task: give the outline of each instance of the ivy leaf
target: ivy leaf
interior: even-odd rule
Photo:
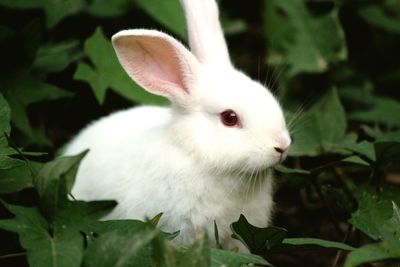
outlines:
[[[19,191],[25,188],[33,187],[33,178],[37,170],[40,168],[41,164],[34,162],[27,162],[21,161],[22,163],[21,165],[11,168],[0,170],[0,194],[5,193],[11,193]]]
[[[313,16],[308,10],[303,1],[293,1],[265,0],[264,22],[266,34],[271,44],[269,58],[269,62],[274,65],[289,64],[289,75],[293,76],[299,73],[304,72],[313,73],[326,71],[330,64],[342,61],[347,58],[347,52],[345,44],[345,37],[338,16],[338,9],[336,6],[330,13],[319,16]]]
[[[11,205],[3,202],[3,205],[16,216],[14,219],[0,220],[0,228],[18,233],[20,242],[22,246],[27,252],[29,266],[34,267],[56,267],[79,266],[83,255],[83,242],[82,235],[78,232],[73,230],[66,225],[62,227],[54,228],[50,234],[49,229],[49,225],[41,215],[37,208],[29,208]]]
[[[386,248],[384,243],[378,243],[376,244],[370,244],[363,246],[360,248],[351,252],[346,258],[345,262],[343,266],[346,267],[355,267],[365,263],[375,262],[385,260],[399,258],[400,254],[398,253],[393,253]]]
[[[28,142],[35,142],[36,144],[51,145],[50,141],[41,131],[36,130],[32,127],[26,112],[26,109],[32,104],[47,100],[53,100],[71,96],[74,94],[63,90],[53,85],[46,83],[25,71],[20,73],[15,77],[11,77],[11,79],[6,82],[4,95],[8,102],[12,110],[11,119],[15,126],[17,128],[29,139]]]
[[[356,153],[356,154],[361,156],[373,162],[376,160],[375,150],[374,148],[374,144],[365,140],[362,141],[358,143],[356,143],[350,142],[352,143],[344,143],[342,146],[343,148]]]
[[[270,227],[262,228],[256,227],[250,224],[242,214],[238,221],[231,224],[231,228],[233,233],[233,237],[241,241],[252,253],[259,254],[265,254],[274,251],[282,251],[303,249],[316,248],[328,248],[346,250],[352,250],[355,248],[343,243],[313,238],[285,238],[288,230],[277,227]]]
[[[23,161],[9,157],[10,153],[8,153],[8,141],[7,139],[10,134],[11,129],[10,124],[10,119],[11,115],[10,108],[7,102],[4,98],[0,92],[0,173],[5,170],[17,167],[23,165],[24,163]],[[2,177],[4,178],[0,180],[0,185],[6,182],[6,178]],[[11,188],[2,188],[3,190],[0,189],[0,191],[7,192]],[[11,187],[12,189],[12,184]]]
[[[313,238],[285,238],[282,243],[284,248],[289,249],[292,245],[294,249],[317,248],[328,248],[344,250],[350,251],[354,250],[354,247],[348,245],[343,243],[326,240],[319,239]]]
[[[149,14],[154,19],[159,22],[170,30],[177,34],[180,38],[185,39],[186,35],[185,19],[183,11],[181,8],[179,1],[174,1],[152,0],[135,0],[135,3]]]
[[[273,265],[261,257],[257,255],[245,253],[241,253],[230,251],[218,249],[211,248],[210,254],[211,256],[211,267],[219,267],[223,266],[236,267],[249,266],[247,265],[254,266],[252,265],[260,266],[258,265],[265,266],[273,266]]]
[[[119,63],[110,41],[111,40],[106,39],[101,28],[97,28],[93,35],[86,40],[84,46],[84,50],[86,54],[93,63],[93,68],[84,62],[80,62],[74,75],[74,79],[84,81],[89,83],[97,99],[100,104],[104,103],[106,91],[107,89],[111,89],[122,96],[130,100],[148,104],[159,104],[166,103],[165,99],[151,94],[146,91],[136,84],[132,80],[125,72]]]
[[[44,215],[49,219],[53,221],[57,215],[59,210],[64,209],[71,205],[69,200],[67,198],[67,194],[70,193],[78,168],[80,162],[86,154],[87,150],[75,156],[61,157],[56,159],[43,165],[38,174],[33,181],[41,199],[41,208]]]
[[[370,163],[362,159],[361,157],[356,155],[352,155],[352,156],[347,157],[341,160],[341,162],[349,163],[354,164],[365,166],[370,166]]]
[[[203,267],[207,267],[211,265],[210,258],[210,249],[208,246],[208,241],[207,236],[201,234],[197,236],[197,237],[194,243],[187,247],[177,247],[173,246],[166,240],[164,236],[159,235],[152,241],[153,261],[153,265],[157,266],[168,267],[184,267],[188,266]]]
[[[29,0],[1,0],[0,5],[12,8],[26,9],[31,8],[39,8],[44,10],[46,15],[46,19],[47,28],[51,29],[52,28],[63,19],[66,17],[74,15],[82,11],[87,5],[85,0],[71,0],[67,1],[51,0],[37,0],[33,1]]]
[[[261,228],[251,225],[243,215],[241,215],[238,221],[231,224],[231,229],[233,233],[233,237],[239,240],[253,253],[257,254],[261,254],[263,251],[268,250],[277,245],[281,243],[287,233],[287,230],[282,228],[274,227]]]
[[[115,0],[111,2],[108,0],[93,0],[86,10],[88,13],[94,16],[103,17],[112,17],[121,15],[127,12],[128,6],[130,0]]]
[[[79,164],[88,152],[87,150],[77,155],[71,156],[59,157],[52,161],[45,164],[41,169],[38,174],[35,178],[35,186],[41,196],[44,196],[52,180],[57,180],[61,177],[65,177],[67,187],[66,188],[66,193],[70,193],[73,183],[74,183]]]
[[[375,4],[370,4],[359,8],[358,13],[364,20],[370,24],[385,30],[391,33],[398,34],[400,33],[400,8],[399,4],[397,0],[385,0]]]
[[[84,230],[87,234],[94,233],[100,235],[104,233],[112,232],[116,232],[122,235],[129,236],[148,228],[148,224],[142,221],[136,220],[111,220],[107,221],[98,221],[85,225]]]
[[[332,89],[325,94],[322,98],[298,119],[293,129],[295,142],[289,151],[290,155],[297,156],[307,155],[308,156],[315,156],[320,154],[323,152],[332,151],[338,148],[341,143],[346,142],[346,138],[345,136],[347,125],[346,116],[342,105],[337,94],[336,89]]]
[[[37,71],[45,73],[52,72],[58,72],[62,71],[70,64],[80,58],[79,41],[77,40],[72,40],[68,41],[54,44],[46,44],[41,46],[38,51],[34,62],[32,67]]]
[[[305,176],[309,176],[311,173],[311,172],[306,170],[295,168],[290,168],[283,165],[277,165],[273,168],[277,171],[284,174],[295,175]]]
[[[386,220],[377,219],[382,223],[381,225],[375,224],[373,227],[373,238],[378,238],[381,242],[366,245],[350,253],[347,257],[344,266],[349,267],[357,266],[364,263],[392,259],[400,259],[400,209],[394,201],[391,201],[392,209],[392,215],[390,219]],[[352,220],[356,225],[360,226],[360,222],[357,218],[354,220],[352,216]],[[386,204],[373,207],[376,208],[385,208]],[[375,218],[369,217],[373,221],[378,220]],[[365,220],[362,224],[369,224]]]
[[[158,234],[158,230],[154,228],[141,231],[133,235],[124,235],[114,231],[103,234],[88,246],[84,260],[84,266],[88,267],[129,266],[135,266],[139,267],[151,265],[151,252],[148,245],[154,237]]]
[[[67,194],[70,190],[80,161],[86,153],[84,152],[79,155],[72,157],[60,158],[45,164],[34,178],[35,184],[40,196],[40,205],[41,209],[15,206],[4,203],[7,209],[15,215],[15,219],[4,220],[0,221],[0,228],[18,233],[20,238],[21,245],[27,250],[28,259],[30,266],[81,266],[81,262],[83,255],[83,235],[80,233],[87,228],[87,225],[97,224],[97,220],[103,217],[111,211],[116,205],[116,201],[94,201],[90,202],[76,201],[71,201],[67,198]]]
[[[353,213],[349,221],[352,224],[371,238],[375,240],[379,240],[383,237],[382,227],[393,215],[393,207],[392,200],[397,206],[400,202],[400,192],[398,188],[386,186],[384,189],[382,194],[369,187],[363,187],[356,190],[356,195],[359,206],[358,210]]]
[[[352,112],[349,116],[349,118],[358,121],[374,123],[382,123],[386,124],[390,126],[400,126],[400,102],[394,99],[387,98],[383,97],[375,97],[373,105],[369,109]]]

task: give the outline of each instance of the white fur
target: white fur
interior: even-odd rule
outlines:
[[[180,0],[182,6],[185,12],[187,24],[190,46],[193,53],[202,64],[217,65],[231,65],[228,51],[219,19],[219,15],[217,3],[213,0]]]
[[[260,226],[268,226],[272,207],[272,178],[268,169],[286,156],[276,151],[275,146],[287,151],[290,141],[281,108],[270,92],[262,86],[228,64],[229,56],[219,58],[221,64],[212,64],[207,58],[212,58],[214,53],[206,54],[213,40],[204,41],[204,50],[196,47],[196,55],[191,54],[182,44],[166,34],[150,30],[127,30],[113,35],[113,44],[122,65],[129,75],[150,92],[170,98],[172,107],[137,107],[112,114],[95,122],[82,131],[66,148],[65,155],[72,155],[89,148],[89,152],[82,162],[72,193],[76,198],[85,200],[114,199],[118,201],[118,206],[107,218],[111,219],[132,218],[141,219],[150,218],[161,212],[165,213],[160,222],[161,228],[167,231],[181,230],[175,242],[182,244],[193,242],[197,233],[206,230],[211,238],[214,234],[213,221],[217,223],[221,240],[226,247],[232,247],[229,226],[242,212],[251,223]],[[205,5],[201,16],[208,16],[213,22],[211,31],[223,34],[218,21],[217,6],[213,0],[182,0],[186,13],[193,12],[195,6]],[[241,119],[242,127],[227,127],[221,123],[219,114],[226,109],[234,109]],[[202,26],[195,16],[187,15],[190,44],[207,37],[207,29],[202,29],[199,37],[190,29]],[[221,49],[227,49],[223,36],[214,44]]]

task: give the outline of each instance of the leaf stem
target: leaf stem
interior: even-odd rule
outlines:
[[[348,227],[346,234],[342,242],[347,244],[350,239],[351,236],[355,230],[355,227],[349,224]],[[333,262],[332,267],[337,267],[340,259],[342,256],[344,252],[343,250],[338,250],[336,254],[335,258]]]
[[[37,171],[31,166],[30,162],[21,151],[12,141],[9,136],[5,134],[5,136],[7,140],[9,146],[14,149],[21,158],[25,161],[30,172],[33,178],[34,177],[37,175]]]
[[[18,253],[12,253],[4,255],[0,255],[0,260],[10,258],[24,256],[28,253],[24,252],[20,252]]]

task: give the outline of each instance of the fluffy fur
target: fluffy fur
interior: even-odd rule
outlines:
[[[267,169],[283,159],[290,144],[290,140],[281,108],[271,93],[261,85],[234,68],[230,62],[218,17],[217,4],[212,0],[182,0],[188,24],[190,42],[194,55],[179,42],[167,34],[152,30],[128,30],[120,32],[113,36],[113,44],[120,62],[130,76],[150,92],[167,97],[171,102],[171,107],[144,106],[114,113],[91,124],[66,146],[65,155],[72,155],[89,148],[89,152],[82,162],[72,193],[76,198],[85,200],[114,199],[118,201],[118,207],[106,218],[113,219],[131,218],[142,219],[164,212],[159,225],[166,231],[181,231],[175,242],[182,244],[193,242],[198,232],[205,231],[213,237],[213,221],[217,222],[221,241],[227,248],[232,246],[229,225],[243,213],[251,223],[260,226],[268,226],[272,207],[272,177]],[[226,127],[220,120],[220,112],[232,108],[241,119],[241,127]],[[207,28],[203,25],[203,21],[209,21]],[[203,10],[194,16],[194,10]],[[215,51],[220,51],[219,56],[215,56]],[[276,148],[286,151],[281,153]]]

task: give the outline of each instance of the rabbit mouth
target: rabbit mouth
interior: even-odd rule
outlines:
[[[268,173],[273,167],[281,162],[279,159],[273,159],[258,161],[251,160],[244,160],[233,168],[229,168],[225,170],[231,174],[243,174],[249,176],[247,175],[263,174]]]

